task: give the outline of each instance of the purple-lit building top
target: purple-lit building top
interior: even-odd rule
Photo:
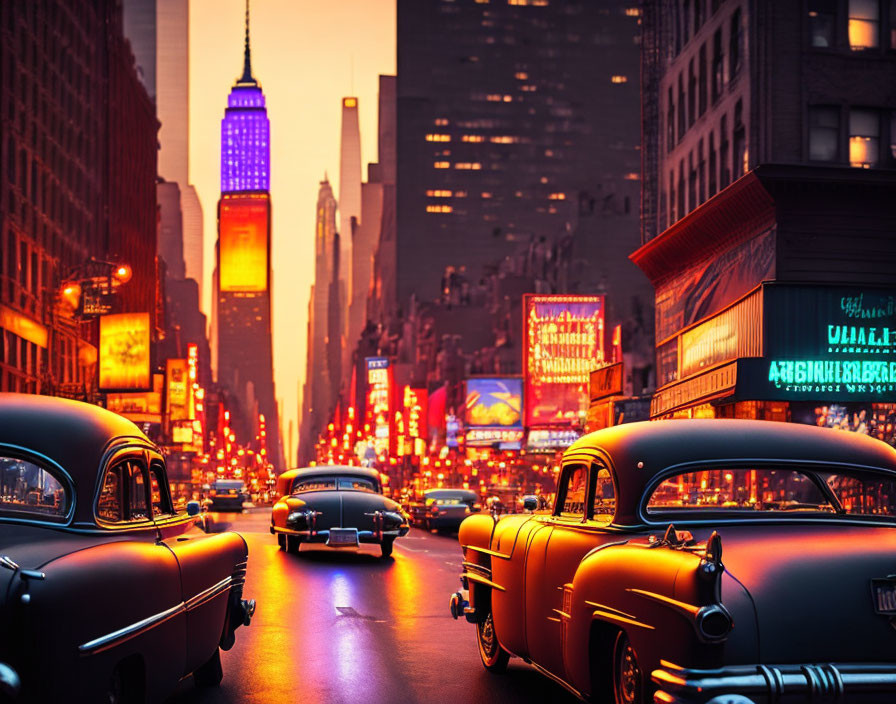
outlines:
[[[222,123],[221,138],[221,193],[251,191],[268,191],[270,179],[270,126],[266,111],[264,95],[257,81],[252,77],[247,25],[244,68],[243,75],[235,84],[228,98],[228,103]]]

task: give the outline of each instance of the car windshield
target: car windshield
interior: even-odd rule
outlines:
[[[647,513],[664,515],[680,513],[691,514],[698,512],[782,512],[834,513],[836,507],[808,472],[766,467],[753,469],[737,468],[720,468],[678,474],[666,479],[654,490],[647,503]]]
[[[324,477],[312,477],[296,479],[293,485],[292,492],[297,493],[301,492],[335,490],[353,490],[377,493],[377,489],[373,480],[363,477],[354,477],[350,476],[332,477],[322,476]]]
[[[71,498],[68,492],[58,478],[45,469],[29,461],[0,455],[0,515],[33,518],[44,520],[61,520],[68,514]]]

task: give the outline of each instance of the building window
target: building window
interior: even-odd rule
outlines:
[[[708,198],[714,196],[717,191],[717,157],[715,145],[715,137],[714,132],[710,132],[708,145],[709,153],[709,163],[708,168],[709,172],[708,177],[708,188],[709,186]]]
[[[677,218],[683,217],[685,210],[685,194],[686,186],[685,181],[684,160],[682,159],[679,163],[678,185],[677,200]]]
[[[671,85],[668,90],[667,128],[667,152],[671,152],[675,144],[674,108],[673,91]]]
[[[839,151],[838,147],[840,138],[839,128],[840,114],[839,107],[813,106],[809,108],[809,161],[835,162],[839,160]]]
[[[890,115],[890,154],[892,159],[896,160],[896,111],[892,111]]]
[[[889,30],[890,40],[889,45],[890,49],[896,50],[896,0],[890,0],[889,11]]]
[[[693,28],[694,36],[696,36],[703,21],[703,4],[701,0],[694,0],[694,14],[693,18],[694,22]]]
[[[850,111],[849,124],[849,160],[851,166],[861,168],[869,168],[877,166],[879,158],[879,114],[873,110],[854,109]]]
[[[707,108],[707,59],[706,42],[700,47],[699,54],[698,85],[698,113],[701,117],[705,112]]]
[[[850,48],[854,50],[860,50],[879,47],[880,7],[880,0],[849,0],[848,33]]]
[[[697,169],[698,183],[698,203],[702,203],[706,198],[706,166],[704,156],[704,144],[703,139],[700,139],[698,143]]]
[[[733,174],[735,179],[746,173],[748,165],[748,156],[745,125],[743,121],[743,114],[742,101],[738,100],[735,106],[732,143],[733,142],[732,168]]]
[[[670,170],[669,175],[669,220],[667,224],[670,224],[677,219],[675,210],[676,204],[675,177],[674,170]]]
[[[688,154],[688,200],[687,207],[689,211],[694,209],[697,205],[697,172],[695,167],[693,150]]]
[[[688,127],[690,127],[694,122],[696,118],[696,103],[697,83],[695,73],[694,61],[692,57],[689,63],[688,74]]]
[[[836,9],[836,0],[809,0],[808,9],[810,43],[812,47],[818,47],[825,48],[834,46],[834,33]]]
[[[684,29],[684,35],[683,40],[685,45],[689,41],[690,23],[690,0],[683,0],[682,9],[682,25]]]
[[[712,87],[712,99],[714,103],[720,97],[724,82],[724,62],[723,51],[722,30],[718,29],[714,34],[713,47]]]
[[[729,141],[728,135],[727,116],[723,114],[720,124],[720,152],[719,156],[720,168],[720,190],[728,186],[730,182]]]
[[[742,42],[742,32],[741,11],[739,7],[732,15],[730,28],[729,57],[729,81],[733,80],[740,70],[741,64]]]
[[[684,135],[687,124],[687,120],[686,105],[684,91],[683,75],[680,73],[678,77],[678,139],[680,140]]]

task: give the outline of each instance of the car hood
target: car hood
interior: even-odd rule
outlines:
[[[760,661],[765,663],[855,661],[896,661],[896,632],[888,617],[875,613],[870,580],[896,574],[896,527],[837,525],[778,524],[758,526],[731,526],[719,528],[723,547],[723,562],[727,572],[745,587],[754,602],[759,637]]]

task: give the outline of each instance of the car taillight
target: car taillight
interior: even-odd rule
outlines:
[[[439,514],[439,510],[438,507],[433,506],[431,510],[431,514],[434,516],[438,515]]]

